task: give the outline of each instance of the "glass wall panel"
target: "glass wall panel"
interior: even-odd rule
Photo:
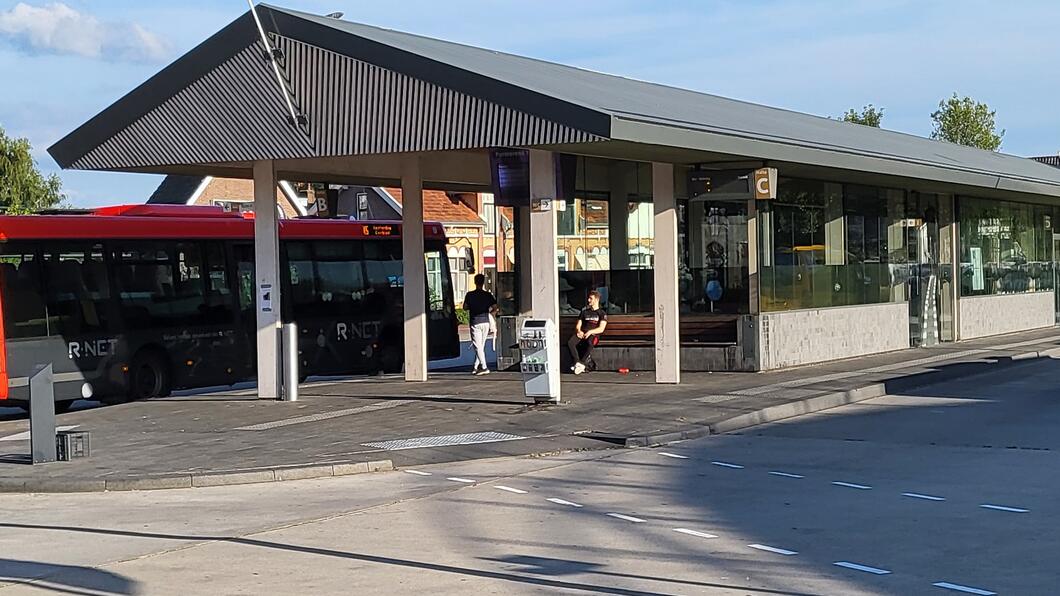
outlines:
[[[557,267],[559,271],[560,312],[564,315],[576,315],[585,304],[588,291],[600,291],[602,308],[613,314],[644,314],[652,312],[654,249],[653,206],[651,199],[650,165],[631,162],[579,157],[577,163],[575,198],[567,202],[564,210],[557,212]]]
[[[904,191],[806,180],[780,179],[777,200],[762,202],[759,214],[761,251],[760,296],[762,311],[773,311],[877,303],[903,300],[907,261],[903,221],[906,211]]]
[[[679,296],[681,313],[745,313],[749,311],[748,268],[747,201],[713,201],[693,200],[680,202],[678,211],[680,236]]]
[[[1051,290],[1053,286],[1052,257],[1050,253],[1052,209],[1048,207],[1009,202],[960,197],[958,205],[961,255],[960,270],[961,295],[965,296],[1030,292]]]

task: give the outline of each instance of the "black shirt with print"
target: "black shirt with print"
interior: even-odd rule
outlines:
[[[584,308],[579,315],[579,319],[581,322],[581,329],[584,333],[594,329],[600,326],[602,321],[606,322],[607,318],[606,312],[601,308],[594,309]]]

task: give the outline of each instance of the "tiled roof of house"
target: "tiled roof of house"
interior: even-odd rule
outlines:
[[[1032,157],[1033,160],[1049,165],[1060,168],[1060,154],[1056,155],[1036,157]]]
[[[148,204],[186,204],[201,184],[204,177],[200,176],[174,175],[167,175],[147,200]]]
[[[423,190],[424,210],[424,220],[440,222],[446,224],[484,225],[484,222],[475,210],[462,201],[458,200],[454,201],[444,191],[430,190]],[[397,203],[402,204],[402,192],[400,188],[388,188],[384,190],[391,195]]]

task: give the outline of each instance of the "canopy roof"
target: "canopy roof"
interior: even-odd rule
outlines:
[[[309,122],[302,127],[290,124],[285,102],[264,53],[249,11],[50,148],[51,155],[65,168],[171,172],[180,165],[244,163],[258,159],[285,159],[475,149],[502,146],[540,147],[645,160],[650,153],[639,148],[664,148],[691,164],[712,155],[832,168],[1060,197],[1060,170],[1032,160],[621,77],[380,28],[260,4],[257,10],[273,44],[284,52],[283,75],[296,108]]]

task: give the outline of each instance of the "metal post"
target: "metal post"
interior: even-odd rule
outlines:
[[[31,377],[29,382],[31,450],[33,464],[53,462],[57,461],[56,438],[55,408],[52,365],[48,364]]]
[[[297,323],[291,322],[283,325],[282,330],[283,365],[283,389],[282,400],[293,402],[298,400],[299,363]]]

